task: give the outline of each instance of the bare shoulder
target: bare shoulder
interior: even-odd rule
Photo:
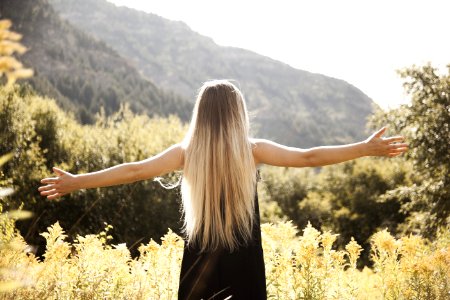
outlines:
[[[178,144],[174,144],[167,149],[170,150],[171,150],[181,155],[182,153],[184,156],[185,150],[185,146],[181,143],[176,143]]]
[[[164,150],[155,156],[143,161],[144,163],[148,161],[153,161],[158,162],[165,166],[169,170],[174,170],[182,168],[184,164],[185,149],[183,148],[182,144],[178,143],[179,144],[174,144]]]
[[[168,173],[182,168],[184,164],[184,150],[181,144],[173,144],[158,154],[143,160],[134,163],[130,163],[137,172],[137,179],[142,180],[152,178],[156,176],[160,176]]]
[[[253,150],[259,151],[272,147],[287,147],[282,145],[267,139],[255,138],[251,138],[250,141]]]
[[[182,168],[184,164],[185,154],[185,146],[181,143],[177,143],[168,148],[167,151],[168,151],[172,152],[172,156],[174,160],[176,160],[180,168]]]

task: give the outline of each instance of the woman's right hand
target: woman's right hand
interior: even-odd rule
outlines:
[[[38,188],[38,190],[42,196],[46,196],[49,199],[56,199],[66,194],[78,189],[75,184],[76,176],[70,173],[57,168],[53,166],[53,170],[58,177],[45,178],[41,180],[41,184],[46,184]]]

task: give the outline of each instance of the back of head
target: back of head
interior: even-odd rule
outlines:
[[[251,238],[254,215],[254,200],[256,172],[249,136],[249,121],[245,103],[241,93],[230,81],[215,81],[206,82],[200,90],[195,106],[190,128],[185,140],[185,160],[182,187],[182,195],[185,220],[185,230],[188,238],[188,242],[196,245],[202,250],[208,250],[222,247],[232,250]]]

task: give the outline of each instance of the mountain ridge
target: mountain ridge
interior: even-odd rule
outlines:
[[[23,35],[22,43],[29,49],[21,58],[25,65],[32,67],[35,71],[35,76],[28,80],[37,92],[56,99],[65,109],[75,112],[83,122],[92,122],[95,114],[103,108],[108,115],[116,111],[124,103],[128,103],[133,111],[143,113],[166,116],[170,114],[175,114],[187,121],[191,105],[173,92],[165,92],[148,79],[143,79],[136,69],[103,41],[93,38],[63,19],[59,15],[46,0],[26,0],[20,1],[4,0],[0,5],[0,17],[12,19],[13,29]]]
[[[128,102],[135,112],[164,116],[175,114],[187,122],[198,89],[204,81],[211,79],[233,79],[243,92],[252,116],[253,136],[271,139],[284,144],[301,147],[348,143],[365,138],[364,131],[367,116],[372,113],[373,101],[357,88],[340,79],[334,79],[324,75],[296,69],[287,64],[242,48],[217,45],[213,39],[192,31],[186,23],[179,21],[169,21],[156,15],[125,8],[100,0],[51,0],[21,1],[5,0],[0,5],[0,16],[12,19],[16,30],[24,35],[24,43],[30,49],[23,57],[23,62],[36,70],[36,76],[30,81],[39,92],[55,98],[67,109],[78,111],[83,121],[92,122],[94,116],[103,106],[108,114],[117,110],[121,103]]]
[[[302,147],[353,142],[364,137],[366,117],[372,113],[372,106],[376,104],[360,90],[345,81],[324,75],[296,69],[287,64],[242,48],[217,45],[214,40],[190,29],[185,22],[164,19],[158,15],[120,6],[101,0],[51,0],[50,2],[64,18],[110,45],[119,53],[130,60],[145,75],[164,88],[170,88],[193,102],[196,92],[203,82],[209,79],[228,78],[238,82],[246,98],[249,109],[254,114],[255,135],[276,140],[278,142]]]

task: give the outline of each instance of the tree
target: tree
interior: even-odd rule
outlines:
[[[389,123],[394,130],[403,133],[407,138],[410,149],[406,157],[414,164],[415,179],[413,184],[407,187],[397,188],[386,193],[385,199],[396,198],[402,202],[402,210],[409,214],[405,230],[418,231],[429,236],[433,236],[439,227],[449,225],[450,199],[450,156],[449,152],[450,136],[450,65],[447,65],[447,74],[439,74],[437,69],[428,64],[421,67],[414,66],[399,72],[405,80],[404,86],[407,92],[411,97],[411,103],[394,110],[386,112],[379,111],[372,119],[372,124],[378,126],[383,123]]]

